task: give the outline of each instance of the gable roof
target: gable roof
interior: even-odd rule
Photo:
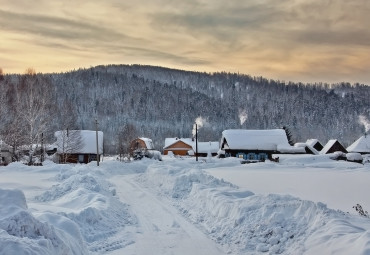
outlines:
[[[229,147],[225,149],[240,150],[263,150],[268,151],[291,152],[304,152],[304,148],[294,147],[289,144],[287,136],[285,130],[281,129],[261,130],[252,130],[232,129],[230,130],[226,130],[222,132],[222,136],[221,143],[222,144],[226,141],[228,146]]]
[[[334,145],[337,144],[337,147],[338,145],[340,149],[337,149],[337,151],[340,151],[347,152],[343,145],[336,139],[332,139],[328,141],[328,142],[320,152],[320,154],[327,154]]]
[[[299,147],[304,149],[306,153],[311,153],[315,155],[319,155],[320,154],[319,151],[316,150],[311,144],[303,143],[297,143],[293,146],[295,147]]]
[[[165,149],[180,141],[184,143],[190,147],[194,146],[193,145],[193,142],[191,138],[166,138],[165,141],[165,146],[162,148]]]
[[[368,153],[370,153],[370,137],[369,135],[365,135],[363,136],[362,136],[358,139],[346,149],[348,150],[346,151],[351,152]]]
[[[331,139],[331,141],[330,139],[321,151],[320,153],[322,154],[326,154],[337,141],[337,139]]]
[[[322,145],[318,139],[308,139],[306,142],[306,144],[312,147],[315,147],[316,144],[318,144],[322,146]]]

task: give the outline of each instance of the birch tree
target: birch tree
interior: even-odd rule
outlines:
[[[26,140],[28,145],[29,155],[28,163],[32,164],[35,151],[38,147],[41,139],[42,134],[46,134],[49,130],[49,125],[53,119],[54,110],[53,109],[54,95],[53,88],[47,77],[36,74],[33,68],[28,68],[24,76],[22,76],[20,82],[18,90],[20,94],[18,98],[19,114],[20,118],[24,121],[24,132],[26,135]]]
[[[74,130],[64,129],[66,130],[57,131],[56,134],[57,139],[56,146],[57,144],[58,154],[60,155],[59,159],[59,163],[65,163],[69,162],[72,153],[76,153],[80,151],[83,147],[84,145],[80,130]]]

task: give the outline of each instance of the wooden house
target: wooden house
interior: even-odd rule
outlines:
[[[366,134],[363,136],[362,136],[358,139],[352,144],[347,148],[347,150],[350,154],[351,153],[370,154],[370,136]]]
[[[130,142],[130,146],[129,151],[130,155],[133,155],[134,151],[141,150],[153,150],[154,148],[152,140],[148,138],[146,138],[140,137],[142,138],[137,138],[133,140]]]
[[[343,145],[336,139],[331,139],[333,140],[329,140],[328,142],[320,152],[320,154],[326,154],[333,153],[339,151],[345,153],[347,153],[347,151]]]
[[[224,154],[225,157],[236,157],[248,160],[258,160],[263,161],[267,159],[272,159],[272,154],[283,153],[305,153],[304,148],[298,147],[294,147],[289,144],[285,130],[281,129],[263,130],[242,130],[236,129],[234,130],[226,130],[222,132],[222,136],[220,144],[220,149]]]
[[[169,152],[171,152],[175,155],[183,156],[188,155],[190,150],[190,154],[193,153],[193,146],[194,140],[190,138],[166,138],[165,141],[165,146],[163,147],[164,155],[168,155]]]
[[[103,132],[98,130],[98,138],[99,156],[97,150],[97,136],[96,131],[84,130],[69,130],[67,134],[65,131],[58,131],[54,134],[57,140],[54,144],[57,150],[56,154],[58,158],[59,163],[88,163],[92,161],[100,161],[103,154]]]

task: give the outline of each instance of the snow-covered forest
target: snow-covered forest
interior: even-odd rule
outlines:
[[[344,83],[338,84],[307,84],[270,80],[264,78],[232,73],[205,73],[176,70],[160,67],[133,65],[109,65],[76,70],[66,73],[38,74],[31,69],[25,74],[0,74],[0,127],[3,140],[12,145],[24,145],[40,143],[42,133],[46,142],[54,142],[54,131],[68,129],[95,129],[95,118],[99,123],[99,129],[104,132],[105,153],[117,153],[120,148],[126,148],[130,140],[138,136],[150,137],[158,150],[162,149],[166,137],[190,137],[195,119],[201,117],[204,125],[199,129],[199,137],[201,141],[219,140],[223,130],[233,128],[260,129],[289,127],[296,142],[316,137],[324,143],[331,138],[339,139],[347,147],[365,131],[362,121],[370,120],[370,87],[365,85]]]

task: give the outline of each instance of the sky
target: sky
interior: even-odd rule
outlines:
[[[27,68],[33,68],[38,72],[62,72],[99,65],[112,64],[137,64],[161,66],[192,71],[211,72],[224,71],[241,73],[284,81],[333,83],[342,81],[370,84],[370,1],[366,0],[234,0],[230,1],[212,0],[127,0],[123,1],[115,0],[101,1],[61,0],[0,0],[0,66],[4,73],[24,73]]]

